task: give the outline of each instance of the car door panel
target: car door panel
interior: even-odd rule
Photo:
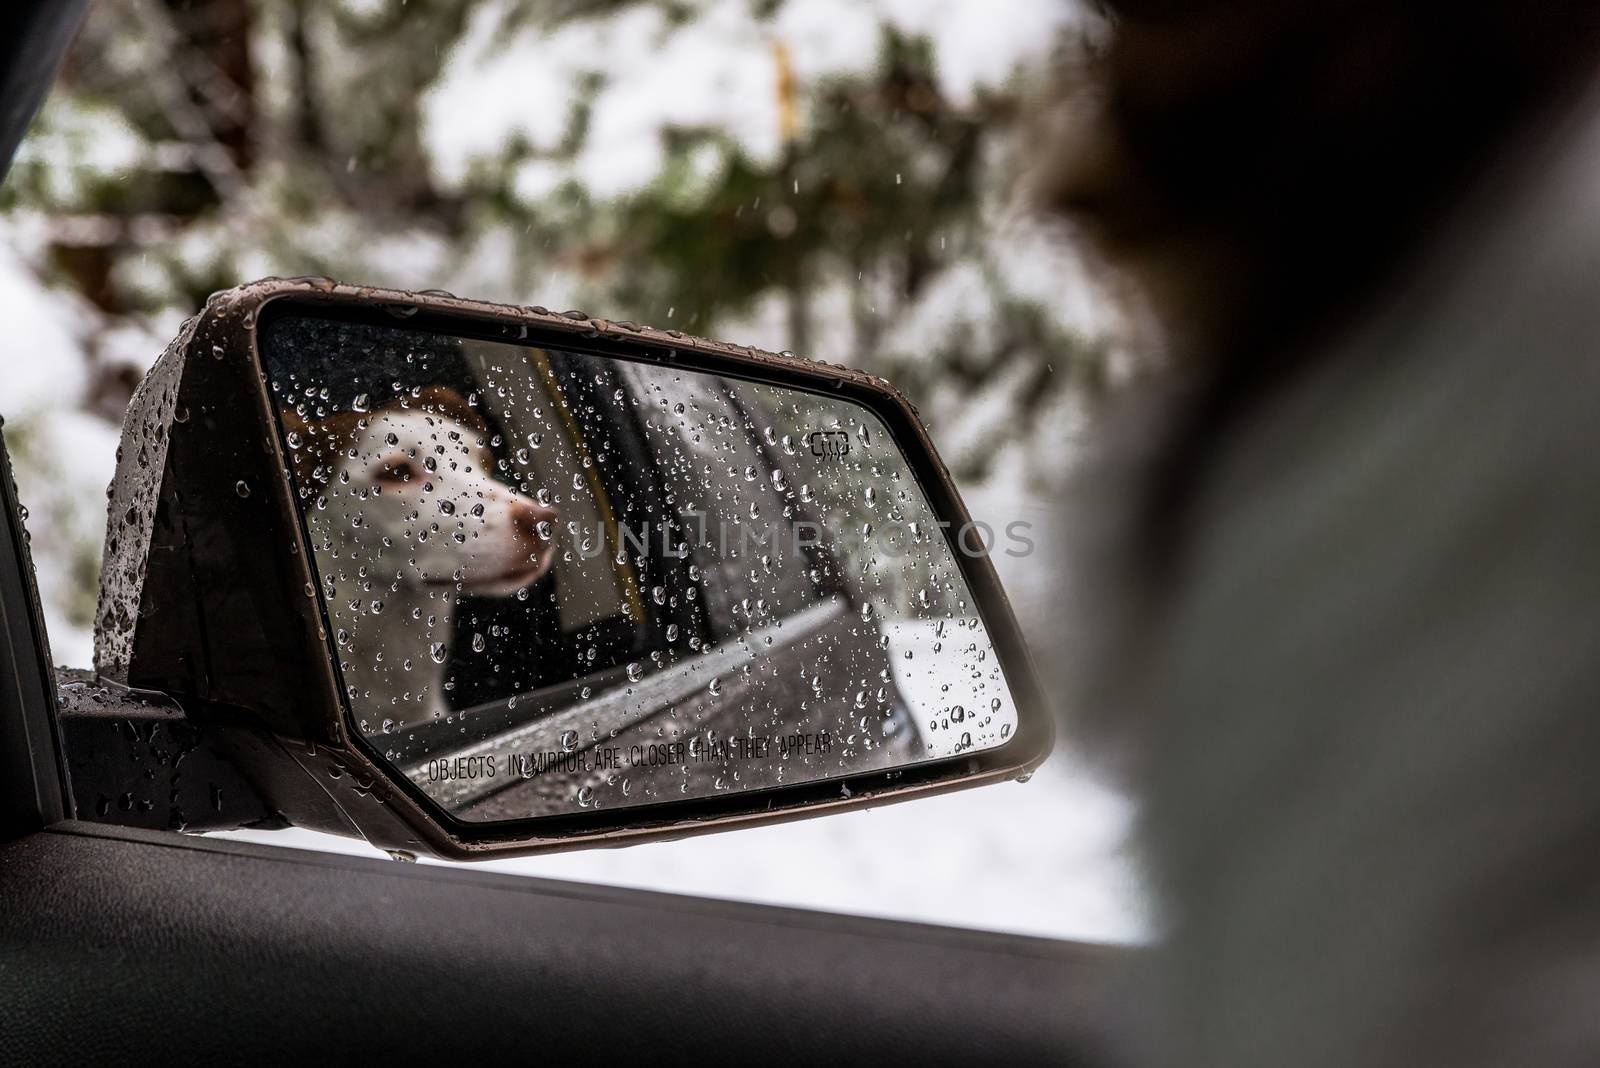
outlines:
[[[0,847],[0,1062],[17,1065],[45,1060],[251,1063],[308,1057],[325,1064],[398,1057],[459,1065],[502,1056],[510,1063],[864,1063],[1108,1063],[1111,978],[1125,953],[1117,949],[560,882],[65,823]]]

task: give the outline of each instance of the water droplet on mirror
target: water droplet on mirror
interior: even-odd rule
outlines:
[[[447,648],[445,643],[439,642],[437,643],[432,643],[430,647],[430,656],[433,662],[437,664],[441,664],[445,661],[447,654]]]
[[[238,496],[242,498],[248,498],[252,492],[247,482],[243,480],[236,481],[235,489]]]
[[[472,651],[482,653],[486,647],[486,640],[484,636],[481,632],[475,632],[472,637],[471,644]]]

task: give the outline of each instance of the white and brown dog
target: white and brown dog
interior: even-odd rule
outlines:
[[[446,710],[444,665],[449,655],[456,601],[459,594],[514,595],[547,572],[553,560],[557,513],[494,478],[488,428],[480,414],[455,391],[434,385],[369,413],[343,412],[309,422],[289,408],[282,415],[353,710],[363,730],[374,733],[424,722]]]

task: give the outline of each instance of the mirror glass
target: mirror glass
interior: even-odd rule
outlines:
[[[953,554],[956,532],[942,529],[897,445],[869,409],[837,397],[647,362],[314,318],[277,318],[263,326],[261,348],[354,726],[383,759],[458,819],[494,821],[662,803],[889,769],[1004,744],[1017,724],[1011,693]]]

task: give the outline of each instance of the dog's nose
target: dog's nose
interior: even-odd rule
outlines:
[[[515,537],[532,545],[530,551],[541,551],[553,537],[557,514],[554,509],[527,499],[521,499],[513,503],[511,517]]]

